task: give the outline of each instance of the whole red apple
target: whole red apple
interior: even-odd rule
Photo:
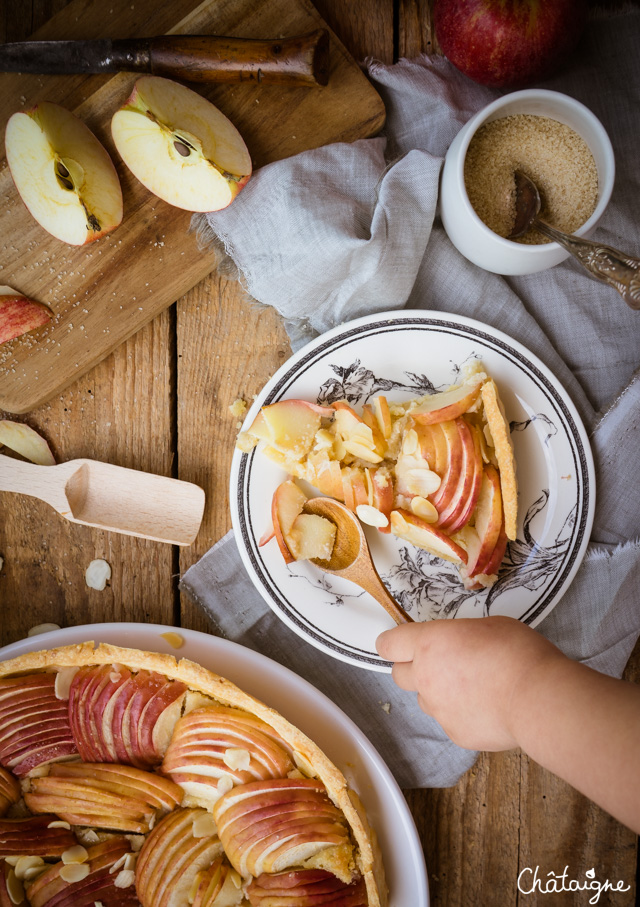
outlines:
[[[549,76],[564,60],[577,44],[586,20],[586,0],[436,0],[434,11],[434,24],[436,37],[444,54],[459,70],[478,83],[496,87],[521,87]]]

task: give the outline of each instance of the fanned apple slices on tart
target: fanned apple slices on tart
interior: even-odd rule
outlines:
[[[89,642],[78,645],[27,654],[0,664],[0,907],[310,907],[386,907],[387,894],[380,852],[361,803],[340,771],[310,739],[278,713],[225,679],[185,659]]]
[[[303,479],[321,493],[341,501],[363,521],[457,565],[463,584],[471,590],[493,585],[509,541],[517,537],[517,490],[510,432],[496,385],[476,360],[463,371],[462,381],[443,391],[401,403],[391,403],[383,396],[375,397],[358,412],[344,399],[325,406],[302,400],[284,400],[263,407],[248,429],[238,436],[237,448],[247,453],[259,444],[261,453],[285,469],[290,477],[276,488],[272,502],[272,524],[260,540],[260,546],[275,538],[286,563],[315,557],[328,561],[334,546],[335,528],[328,519],[303,511],[308,496],[295,481]]]

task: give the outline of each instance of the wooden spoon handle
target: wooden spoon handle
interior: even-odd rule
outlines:
[[[69,506],[64,489],[66,481],[75,467],[71,469],[65,469],[59,465],[55,466],[40,466],[0,454],[0,491],[8,491],[23,494],[43,500],[61,513],[66,514],[69,510]]]
[[[372,574],[368,575],[362,573],[356,581],[366,591],[381,605],[394,620],[398,624],[414,622],[412,618],[405,612],[390,594],[382,580],[374,569]]]

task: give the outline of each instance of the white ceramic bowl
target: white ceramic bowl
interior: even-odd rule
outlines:
[[[476,131],[486,123],[511,115],[526,114],[548,117],[570,127],[583,138],[594,156],[598,177],[598,202],[592,215],[575,233],[579,236],[586,236],[595,228],[609,201],[613,187],[615,172],[615,164],[612,146],[604,127],[589,109],[571,97],[557,92],[539,89],[527,89],[503,96],[481,110],[464,125],[448,149],[443,168],[440,199],[442,221],[449,238],[464,256],[486,270],[505,275],[522,275],[544,270],[566,259],[570,254],[555,242],[536,245],[517,243],[501,237],[488,228],[477,215],[470,202],[465,188],[464,175],[464,163],[468,147]]]

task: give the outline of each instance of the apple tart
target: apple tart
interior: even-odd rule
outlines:
[[[360,801],[340,771],[313,742],[278,713],[225,679],[186,659],[88,642],[78,645],[27,654],[0,664],[0,907],[285,907],[386,907],[387,893],[379,847]]]
[[[509,541],[517,537],[517,486],[510,430],[495,382],[476,360],[463,371],[462,380],[446,390],[401,403],[389,403],[384,395],[375,397],[358,412],[344,399],[325,406],[302,400],[284,400],[263,407],[247,431],[241,432],[236,446],[246,453],[258,445],[261,453],[285,469],[290,477],[276,488],[272,503],[272,523],[259,542],[263,545],[275,538],[286,563],[309,558],[330,559],[336,529],[325,517],[303,512],[308,496],[295,480],[304,480],[320,492],[343,503],[363,521],[457,565],[464,587],[477,590],[494,584]]]

